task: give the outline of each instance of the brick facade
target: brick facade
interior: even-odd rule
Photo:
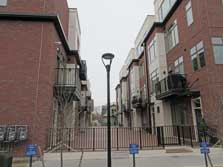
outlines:
[[[174,20],[177,19],[178,28],[180,41],[178,45],[170,51],[167,55],[167,62],[168,66],[173,65],[175,60],[180,56],[183,56],[184,62],[184,68],[188,83],[193,84],[191,88],[193,90],[200,91],[201,98],[202,102],[202,108],[204,115],[205,120],[209,123],[210,126],[217,125],[218,123],[214,118],[216,118],[216,112],[219,112],[220,106],[220,100],[223,95],[223,80],[221,72],[223,69],[223,65],[219,65],[215,64],[214,59],[213,48],[211,42],[211,37],[222,37],[223,29],[223,5],[221,0],[211,1],[205,0],[201,2],[191,0],[192,4],[193,16],[194,20],[193,24],[188,27],[186,17],[185,7],[189,0],[183,1],[166,24],[163,30],[167,29]],[[190,53],[190,49],[201,41],[205,42],[204,43],[205,56],[206,66],[197,71],[193,71],[191,57]]]
[[[57,48],[59,47],[66,60],[67,59],[65,49],[56,29],[54,22],[28,21],[18,20],[16,21],[0,20],[0,53],[1,57],[0,66],[0,111],[1,115],[0,120],[0,124],[13,125],[28,125],[28,140],[26,143],[37,143],[42,149],[46,149],[47,133],[47,129],[51,127],[53,123],[53,86],[55,78],[55,70],[57,62]],[[68,7],[66,1],[48,0],[47,1],[41,0],[10,0],[6,7],[0,7],[0,12],[14,13],[17,14],[21,13],[26,14],[59,14],[66,37],[68,33]],[[15,155],[22,156],[24,155],[25,151],[24,152],[25,143],[20,143],[15,150]],[[76,58],[71,58],[69,62],[76,63]],[[62,43],[61,46],[58,42]]]

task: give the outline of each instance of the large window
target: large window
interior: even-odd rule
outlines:
[[[156,56],[156,41],[154,40],[153,39],[148,48],[149,63],[150,64],[155,60]]]
[[[6,6],[7,4],[7,0],[0,0],[0,6]]]
[[[180,57],[176,60],[174,64],[175,68],[175,73],[178,74],[184,74],[184,67],[183,60],[183,56]]]
[[[193,71],[196,71],[200,69],[206,65],[205,57],[204,48],[203,41],[200,42],[190,50],[190,51],[192,62]]]
[[[159,10],[158,8],[159,21],[162,22],[165,18],[169,12],[176,1],[177,0],[163,0],[162,5],[161,3]]]
[[[168,30],[167,29],[166,36],[166,40],[165,38],[166,42],[166,47],[167,51],[169,51],[173,48],[179,43],[179,39],[178,30],[177,21],[175,20],[174,22]]]
[[[215,64],[223,64],[223,37],[213,37],[212,40],[213,49],[215,61]]]
[[[192,6],[191,1],[189,1],[186,6],[186,9],[187,23],[189,27],[193,22],[193,17]]]
[[[153,71],[150,76],[151,84],[151,94],[154,94],[155,92],[155,87],[156,83],[160,82],[159,81],[159,78],[158,69],[157,69]]]

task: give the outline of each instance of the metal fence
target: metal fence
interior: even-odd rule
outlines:
[[[152,149],[163,148],[168,145],[188,145],[193,147],[198,142],[197,131],[195,127],[191,126],[167,126],[163,127],[157,127],[153,129],[145,128],[143,127],[137,128],[111,127],[112,145],[112,149],[117,151],[122,150],[126,150],[129,148],[129,144],[136,143],[134,144],[139,144],[140,149]],[[48,151],[52,150],[56,151],[61,145],[63,142],[63,147],[69,151],[83,150],[88,151],[99,151],[106,150],[107,146],[107,127],[96,127],[94,128],[73,128],[53,129],[49,129],[49,133],[47,145],[47,149]]]

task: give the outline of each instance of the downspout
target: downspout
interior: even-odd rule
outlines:
[[[123,128],[124,124],[123,121],[124,123],[123,119],[124,121],[123,115],[124,117],[123,112],[123,108],[122,95],[122,81],[120,81],[120,102],[121,106],[120,104],[121,118],[121,125]]]
[[[130,76],[129,72],[127,78],[128,93],[128,98],[129,96],[128,101],[128,107],[129,111],[130,123],[130,127],[132,127],[133,123],[132,124],[133,118],[131,108],[131,99],[130,95],[131,97],[130,86],[130,81],[129,74]]]
[[[146,104],[147,108],[146,106],[147,113],[148,123],[149,131],[151,134],[152,130],[151,117],[150,102],[151,101],[150,98],[150,93],[149,86],[150,88],[149,83],[149,70],[148,61],[148,57],[147,48],[146,50],[147,46],[145,42],[143,43],[144,53],[144,59],[146,67],[146,81],[147,97],[147,106]]]

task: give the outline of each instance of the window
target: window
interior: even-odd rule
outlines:
[[[174,64],[175,68],[175,73],[178,74],[184,74],[184,67],[183,60],[183,56],[180,57],[176,60]]]
[[[162,4],[161,4],[159,9],[158,10],[159,21],[162,22],[165,18],[173,6],[175,4],[176,0],[163,0]]]
[[[171,50],[173,48],[179,43],[179,39],[178,30],[177,21],[175,20],[171,27],[170,27],[166,33],[166,37],[165,38],[166,42],[166,46],[167,52]]]
[[[223,64],[223,37],[213,37],[212,40],[213,49],[215,61],[215,64]]]
[[[186,9],[187,23],[189,27],[193,22],[193,17],[192,6],[191,1],[189,1],[186,6]]]
[[[196,71],[200,69],[206,65],[205,59],[204,48],[203,41],[202,41],[199,43],[190,50],[191,57],[192,61],[193,71]]]
[[[152,41],[150,44],[148,49],[149,63],[150,64],[155,60],[156,56],[156,42],[157,41],[153,40]]]
[[[160,108],[161,107],[157,106],[157,113],[160,113]]]
[[[7,0],[0,0],[0,6],[7,6]]]
[[[150,76],[151,82],[151,94],[154,94],[155,92],[155,87],[156,83],[158,83],[159,82],[158,69],[157,69],[153,71]]]

